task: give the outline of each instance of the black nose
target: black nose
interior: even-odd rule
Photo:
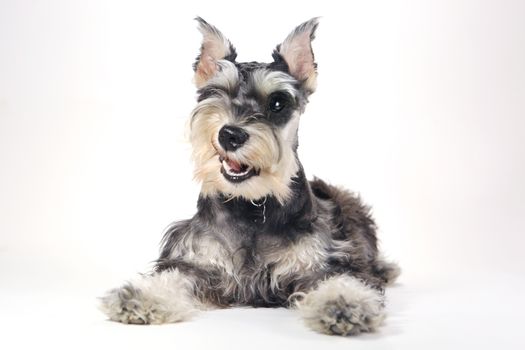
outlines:
[[[226,125],[220,129],[218,137],[219,142],[222,147],[227,151],[234,151],[241,147],[249,138],[249,134],[239,127],[231,126]]]

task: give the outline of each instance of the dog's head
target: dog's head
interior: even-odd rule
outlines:
[[[297,156],[297,134],[299,118],[304,110],[308,97],[315,89],[317,72],[311,45],[318,23],[316,18],[299,25],[273,52],[273,63],[244,62],[236,62],[236,51],[232,44],[218,29],[197,17],[203,40],[200,53],[194,65],[196,83],[198,90],[198,104],[194,110],[190,122],[190,136],[195,164],[195,177],[202,182],[202,195],[208,196],[220,193],[230,197],[242,197],[253,201],[271,195],[283,202],[290,197],[290,183],[300,168]]]

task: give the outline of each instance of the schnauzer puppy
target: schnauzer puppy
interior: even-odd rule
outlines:
[[[101,308],[111,320],[137,324],[159,324],[185,320],[199,310],[245,305],[259,307],[292,307],[297,309],[307,325],[317,331],[329,334],[352,335],[376,330],[384,318],[384,287],[394,281],[399,274],[398,266],[383,260],[378,253],[376,227],[368,209],[355,194],[328,184],[319,179],[307,180],[297,154],[299,118],[316,86],[316,65],[311,45],[318,23],[316,17],[300,25],[274,50],[272,63],[236,62],[236,49],[219,30],[202,19],[197,18],[203,38],[201,50],[194,65],[195,80],[198,90],[198,103],[192,113],[189,126],[195,166],[195,177],[202,183],[197,212],[191,219],[174,223],[167,230],[162,241],[161,253],[152,272],[107,293],[101,300]]]

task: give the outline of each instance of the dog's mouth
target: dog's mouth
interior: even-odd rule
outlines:
[[[222,163],[221,172],[228,181],[235,183],[239,183],[244,181],[254,176],[259,175],[259,171],[257,171],[254,167],[244,164],[238,162],[230,159],[225,156],[220,155],[219,160]]]

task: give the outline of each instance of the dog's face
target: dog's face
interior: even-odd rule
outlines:
[[[198,88],[198,104],[194,110],[190,122],[190,136],[195,164],[195,177],[202,182],[201,195],[208,196],[220,193],[230,197],[241,197],[251,200],[256,200],[268,195],[273,195],[282,203],[290,196],[290,183],[300,167],[297,157],[297,134],[299,118],[304,110],[308,96],[315,90],[316,66],[311,46],[318,20],[313,19],[297,27],[273,52],[273,63],[236,63],[236,51],[230,42],[218,30],[201,19],[197,18],[203,38],[200,55],[194,65],[196,84]]]

